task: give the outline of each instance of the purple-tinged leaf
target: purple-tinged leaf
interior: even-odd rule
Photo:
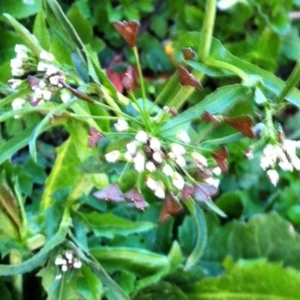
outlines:
[[[88,140],[89,147],[91,147],[92,148],[96,146],[98,142],[103,136],[98,130],[93,127],[91,127],[89,131],[89,142]]]
[[[140,26],[140,22],[136,21],[132,20],[134,21],[127,21],[129,22],[123,21],[125,22],[117,21],[112,24],[119,33],[126,41],[129,45],[131,47],[135,47],[136,43],[136,41]]]
[[[200,201],[205,201],[207,200],[217,193],[218,189],[214,186],[208,184],[197,182],[196,183],[194,187],[194,196],[195,200]]]
[[[202,88],[202,86],[200,82],[190,73],[189,72],[187,69],[182,66],[178,66],[178,70],[179,80],[180,84],[184,86],[191,86],[197,88]]]
[[[182,52],[184,56],[185,61],[186,60],[190,60],[193,59],[196,55],[195,51],[193,50],[189,47],[187,48],[182,48]]]
[[[148,204],[145,200],[141,194],[138,190],[133,189],[123,195],[125,199],[133,201],[136,208],[143,210],[148,206]]]
[[[93,195],[96,199],[101,200],[116,202],[120,202],[124,201],[124,196],[119,187],[117,184],[113,184],[105,188],[94,193]]]
[[[186,200],[190,197],[194,195],[194,189],[193,187],[186,184],[185,184],[181,192],[181,198],[182,200]]]
[[[217,164],[220,168],[223,174],[228,172],[228,164],[227,160],[228,154],[228,149],[226,147],[222,147],[221,149],[216,151],[212,153],[212,155]]]
[[[159,222],[161,224],[165,222],[172,216],[178,213],[183,209],[181,204],[175,200],[171,194],[169,193],[167,193],[166,197],[163,203],[163,207],[160,215]]]

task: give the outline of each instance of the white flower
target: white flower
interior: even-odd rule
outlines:
[[[150,148],[154,151],[160,151],[161,145],[161,144],[159,139],[154,137],[155,138],[151,138],[150,141]]]
[[[162,163],[163,161],[163,153],[160,151],[155,151],[152,156],[153,160],[154,160],[158,163]]]
[[[147,187],[154,191],[155,190],[157,185],[155,180],[153,178],[149,177],[148,177],[146,181],[146,185],[149,186]]]
[[[156,171],[156,167],[154,163],[150,161],[148,162],[147,162],[145,166],[146,168],[149,172],[153,172]]]
[[[42,91],[43,99],[44,99],[48,101],[52,98],[52,92],[49,90],[44,90]]]
[[[37,70],[41,72],[43,72],[47,71],[50,66],[48,63],[42,62],[40,61],[37,66]]]
[[[267,175],[271,183],[275,186],[276,186],[279,180],[279,175],[277,171],[273,169],[269,169],[268,171],[267,169]]]
[[[117,122],[117,123],[114,124],[115,129],[119,132],[127,131],[129,126],[128,125],[127,121],[123,119],[119,119]]]
[[[61,72],[60,71],[57,67],[52,64],[48,64],[48,66],[46,70],[46,76],[49,76],[56,75]]]
[[[105,158],[108,162],[113,163],[117,162],[119,160],[120,156],[120,151],[116,150],[114,150],[110,152],[105,155]]]
[[[41,79],[39,82],[39,84],[38,84],[40,88],[44,89],[47,85],[48,84],[44,81],[46,80]]]
[[[132,162],[133,161],[133,157],[131,153],[128,151],[126,151],[124,155],[124,157],[128,162]]]
[[[61,76],[59,75],[53,75],[55,76],[51,76],[49,79],[50,84],[55,86],[59,86],[61,78]]]
[[[23,81],[19,79],[9,79],[8,81],[8,85],[13,89],[15,89],[21,85]]]
[[[73,259],[73,253],[70,251],[66,251],[64,255],[67,259],[70,263]]]
[[[133,159],[134,166],[136,171],[139,172],[139,173],[144,171],[145,167],[145,161],[146,159],[144,153],[142,151],[138,151],[136,155]]]
[[[137,141],[133,141],[129,143],[126,146],[127,150],[131,155],[135,155],[137,151],[138,147],[138,143]]]
[[[23,61],[22,60],[17,58],[14,58],[10,60],[10,67],[14,69],[21,68],[22,68],[23,64]]]
[[[16,44],[14,49],[17,54],[20,53],[24,52],[27,53],[27,47],[23,45],[17,44]]]
[[[75,258],[73,265],[73,267],[78,269],[81,268],[82,264],[82,262],[80,260],[76,259]]]
[[[174,154],[176,156],[180,156],[185,154],[186,152],[185,148],[181,145],[180,144],[172,143],[171,146],[171,150]]]
[[[68,266],[66,265],[62,265],[61,270],[63,271],[61,272],[66,272],[68,270]]]
[[[209,177],[204,180],[206,183],[215,187],[218,188],[219,184],[220,184],[220,180],[218,179],[216,179],[212,177]]]
[[[13,110],[18,110],[22,108],[23,108],[23,107],[26,102],[26,100],[22,98],[17,98],[13,100],[11,104]]]
[[[67,261],[63,258],[59,256],[60,257],[56,257],[54,264],[57,265],[66,265],[67,263]]]
[[[66,90],[63,90],[60,95],[61,99],[63,103],[68,103],[71,98],[71,96],[72,96],[70,92]]]
[[[135,137],[135,139],[139,142],[145,144],[147,143],[148,137],[147,133],[145,131],[139,130]]]
[[[42,59],[50,62],[54,60],[54,56],[50,53],[44,50],[42,50],[40,54],[40,59]]]
[[[20,68],[13,68],[11,71],[12,75],[18,77],[20,77],[24,75],[25,74],[25,70]]]
[[[184,186],[185,183],[183,178],[178,172],[174,172],[173,176],[172,177],[172,182],[175,187],[179,190],[182,190]]]
[[[214,174],[218,176],[219,175],[221,175],[222,171],[220,167],[215,167],[212,171]]]
[[[208,165],[207,160],[204,156],[197,152],[192,152],[191,155],[192,158],[199,167],[205,167],[205,169]]]
[[[181,167],[187,166],[186,165],[186,161],[184,157],[182,156],[177,156],[175,159],[176,164]]]
[[[172,176],[174,172],[173,168],[169,165],[167,164],[165,164],[162,169],[162,172],[167,176]]]
[[[164,199],[165,197],[164,185],[163,184],[160,180],[159,182],[156,182],[156,189],[154,191],[155,196],[157,196],[159,198]]]
[[[188,144],[191,141],[189,136],[185,130],[181,130],[177,132],[177,135],[176,135],[179,140],[183,142]]]
[[[241,1],[239,0],[219,0],[217,4],[217,8],[221,10],[226,10],[237,3]]]

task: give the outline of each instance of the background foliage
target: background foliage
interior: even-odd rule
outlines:
[[[251,161],[244,158],[245,151],[255,142],[240,136],[233,144],[230,140],[237,132],[225,123],[211,129],[198,118],[204,111],[229,116],[251,115],[258,124],[263,118],[263,101],[280,93],[286,80],[300,57],[299,18],[300,1],[268,1],[256,0],[240,1],[226,10],[217,9],[210,59],[206,64],[196,61],[183,61],[181,47],[198,47],[205,6],[204,1],[156,1],[152,0],[58,1],[77,33],[79,40],[64,28],[54,1],[1,1],[0,5],[0,95],[0,244],[0,294],[3,300],[18,299],[170,299],[298,299],[300,279],[300,196],[299,172],[280,172],[281,179],[276,188],[267,180],[266,172],[259,167],[260,152],[256,153]],[[178,108],[180,115],[161,126],[161,134],[167,139],[176,124],[185,124],[193,140],[204,143],[210,140],[213,150],[225,143],[229,152],[227,174],[222,175],[218,194],[213,201],[228,217],[223,218],[203,205],[205,222],[201,221],[201,209],[189,209],[161,224],[157,224],[163,204],[148,196],[150,205],[142,212],[129,203],[118,204],[96,200],[92,193],[107,186],[117,178],[119,171],[104,165],[103,153],[116,149],[127,141],[102,140],[96,150],[88,147],[89,127],[93,126],[104,131],[110,131],[110,120],[89,119],[84,121],[60,113],[88,114],[106,117],[111,113],[103,108],[86,102],[62,103],[49,102],[46,106],[24,108],[22,118],[15,118],[10,103],[16,98],[31,93],[27,87],[14,91],[6,84],[11,77],[10,59],[15,56],[14,47],[27,41],[34,48],[38,44],[28,32],[32,32],[43,49],[52,53],[60,64],[70,71],[76,70],[79,82],[83,82],[82,92],[97,94],[87,83],[90,77],[98,79],[114,98],[117,94],[107,77],[118,87],[121,75],[129,65],[135,65],[134,54],[113,26],[113,21],[140,20],[141,29],[137,44],[149,100],[153,102],[181,63],[203,73],[201,82],[203,89],[196,90]],[[294,88],[286,97],[288,103],[273,119],[281,124],[288,139],[300,139],[299,122],[300,92]],[[55,279],[60,271],[53,261],[65,249],[72,249],[83,262],[82,268],[65,273],[60,280]],[[85,45],[91,59],[87,67],[80,59],[80,40]],[[178,83],[173,92],[160,97],[160,106],[169,105],[178,89]],[[133,173],[128,173],[121,189],[126,190],[132,183]],[[188,269],[186,263],[192,252],[193,265]],[[207,240],[205,245],[198,240],[204,236],[207,226]],[[215,64],[220,61],[229,64],[229,68]],[[134,91],[138,99],[142,91],[138,89]],[[123,109],[131,110],[127,101]]]

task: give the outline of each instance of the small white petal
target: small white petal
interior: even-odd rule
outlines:
[[[82,267],[82,262],[81,261],[76,259],[74,263],[73,262],[73,267],[78,269]]]
[[[13,110],[18,110],[22,108],[23,108],[23,107],[26,102],[26,100],[22,98],[17,98],[13,100],[11,104]]]
[[[41,72],[43,72],[47,71],[47,69],[52,65],[47,64],[49,63],[39,62],[37,66],[37,70]]]
[[[279,180],[279,175],[277,171],[273,169],[269,169],[267,172],[267,175],[271,183],[275,186],[276,186]]]
[[[181,130],[177,132],[177,138],[181,141],[185,143],[190,143],[190,138],[186,131],[185,130]]]
[[[215,167],[212,171],[214,174],[218,176],[221,175],[222,171],[220,167]]]
[[[237,3],[238,2],[240,1],[238,0],[219,0],[217,4],[218,9],[222,10],[226,10]]]
[[[42,59],[50,62],[54,60],[54,56],[50,53],[46,51],[42,50],[40,54],[40,59]]]
[[[154,160],[158,163],[162,163],[163,161],[163,153],[159,151],[155,151],[157,152],[154,152],[152,156],[153,160]]]
[[[182,156],[177,156],[175,159],[176,164],[181,167],[187,166],[186,165],[186,161],[184,157]]]
[[[62,274],[60,274],[56,276],[55,279],[56,280],[60,280],[62,278]]]
[[[14,49],[16,53],[20,53],[23,52],[27,53],[27,49],[28,50],[26,46],[18,44],[16,44]]]
[[[157,185],[155,180],[153,178],[149,177],[148,177],[146,181],[146,185],[149,186],[147,187],[154,191],[155,190]]]
[[[50,84],[56,86],[58,86],[60,84],[61,76],[59,75],[53,75],[55,76],[51,76],[49,79]]]
[[[61,99],[63,103],[68,103],[70,100],[72,95],[70,94],[71,93],[65,90],[63,90],[60,95]]]
[[[179,190],[182,190],[185,184],[185,182],[183,178],[178,172],[174,172],[173,176],[172,177],[172,182],[175,187]]]
[[[105,155],[105,158],[108,162],[113,163],[117,162],[119,160],[120,156],[120,151],[116,150],[114,150],[110,152]]]
[[[65,255],[65,256],[68,260],[72,260],[73,258],[73,253],[70,251],[66,251],[64,255]]]
[[[207,167],[208,165],[207,160],[204,156],[197,152],[192,152],[191,155],[192,158],[199,167]]]
[[[39,87],[43,89],[47,86],[47,82],[46,84],[45,80],[40,80],[39,83]]]
[[[133,161],[133,157],[129,151],[126,151],[124,155],[124,157],[128,162],[132,162]]]
[[[155,151],[160,151],[161,147],[161,144],[159,139],[157,138],[151,138],[150,141],[150,145],[149,145],[152,150]]]
[[[137,151],[138,145],[139,145],[137,141],[133,141],[129,143],[126,146],[127,150],[131,155],[135,155]]]
[[[185,148],[181,145],[180,144],[172,143],[171,146],[171,150],[175,155],[176,156],[180,156],[185,154],[186,152]]]
[[[136,155],[133,159],[134,164],[135,168],[136,171],[139,172],[139,173],[144,171],[145,167],[145,161],[146,159],[144,153],[140,151],[138,151]]]
[[[127,131],[129,127],[127,121],[123,119],[119,119],[117,123],[114,124],[115,129],[119,132]]]
[[[13,68],[11,71],[12,75],[18,77],[20,77],[24,75],[25,74],[25,70],[20,68]]]
[[[173,168],[169,165],[167,164],[165,164],[162,169],[162,172],[167,176],[172,176],[174,172]]]
[[[56,75],[61,72],[60,71],[60,70],[52,64],[47,64],[48,66],[46,70],[46,75],[49,76]]]
[[[13,89],[15,89],[21,85],[23,81],[19,79],[9,79],[8,81],[8,85]]]
[[[57,257],[55,260],[54,264],[57,265],[66,265],[67,263],[67,261],[61,257]]]
[[[154,163],[150,161],[148,162],[147,162],[145,166],[146,168],[149,172],[153,172],[156,171],[156,167]]]
[[[66,265],[62,265],[61,270],[63,271],[61,272],[66,272],[68,270],[68,266]]]
[[[47,101],[51,99],[52,97],[52,92],[49,90],[43,90],[42,95],[43,95],[43,99],[47,100]]]
[[[17,53],[16,58],[22,60],[24,62],[28,60],[29,58],[28,54],[25,52],[19,52],[21,53]]]
[[[148,136],[146,132],[141,130],[139,131],[138,132],[135,137],[136,140],[141,143],[146,144],[148,140]]]
[[[17,58],[14,58],[10,60],[10,67],[13,68],[22,68],[23,64],[23,61],[22,60]]]
[[[206,183],[215,187],[218,188],[219,184],[220,184],[220,180],[218,179],[216,179],[212,177],[209,177],[204,180]]]
[[[154,191],[155,196],[157,196],[159,198],[164,199],[165,197],[164,185],[163,184],[160,180],[159,182],[156,182],[156,187]]]

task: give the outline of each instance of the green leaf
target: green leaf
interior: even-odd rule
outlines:
[[[11,24],[19,35],[23,40],[26,45],[35,53],[35,55],[39,57],[40,53],[42,50],[36,39],[25,27],[9,14],[5,13],[4,16],[9,20]]]
[[[188,300],[207,300],[211,299],[234,300],[239,300],[243,299],[248,300],[287,300],[297,300],[299,296],[300,273],[292,269],[283,268],[282,263],[268,263],[263,260],[240,260],[235,265],[229,257],[224,262],[225,273],[222,277],[209,278],[205,278],[197,283],[189,285],[184,291],[188,296]]]
[[[38,40],[41,46],[44,50],[49,51],[50,49],[51,42],[50,41],[49,31],[48,31],[45,19],[46,18],[45,14],[43,10],[41,10],[37,15],[35,19],[33,30],[33,33],[34,35]]]
[[[169,261],[167,257],[147,250],[143,249],[124,247],[98,247],[96,248],[92,248],[90,252],[96,259],[100,261],[107,270],[125,270],[133,272],[142,276],[156,273],[163,269],[169,268]],[[118,262],[116,265],[116,258]]]
[[[0,281],[0,291],[1,299],[4,300],[13,300],[12,295],[11,295],[9,290],[4,283]]]
[[[7,13],[18,19],[25,18],[37,13],[40,10],[41,6],[41,0],[35,0],[31,2],[33,3],[27,4],[26,1],[20,0],[6,1],[4,0],[0,2],[0,13],[1,17],[4,13]]]
[[[65,238],[70,226],[70,220],[66,215],[62,222],[58,231],[48,243],[36,254],[27,260],[17,265],[0,265],[0,276],[19,275],[31,271],[45,262],[53,248],[65,241]]]
[[[196,243],[194,249],[188,258],[185,265],[185,270],[189,270],[191,268],[195,265],[202,255],[206,244],[207,238],[207,230],[206,223],[202,209],[192,200],[189,200],[184,202],[188,208],[193,218],[196,225],[197,233],[197,238]]]
[[[252,97],[250,89],[246,87],[239,84],[228,86],[219,88],[214,92],[209,95],[203,100],[199,103],[191,107],[183,112],[177,116],[171,119],[165,124],[161,127],[161,132],[164,137],[167,137],[173,134],[175,129],[180,126],[197,118],[201,117],[204,112],[207,111],[212,114],[217,114],[225,111],[229,109],[237,102],[246,98]]]
[[[99,213],[95,212],[89,213],[84,213],[74,212],[75,216],[85,223],[87,227],[93,230],[97,236],[104,236],[109,238],[113,238],[117,234],[126,236],[129,234],[137,233],[147,231],[154,228],[156,225],[150,222],[134,222],[117,216],[111,213]]]

